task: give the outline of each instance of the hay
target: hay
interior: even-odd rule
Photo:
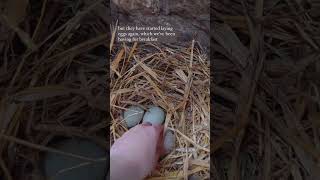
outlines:
[[[259,179],[264,180],[293,179],[319,179],[320,142],[319,127],[314,124],[315,120],[319,121],[319,101],[318,90],[320,86],[319,80],[320,64],[319,41],[316,37],[320,34],[319,22],[320,18],[319,7],[319,2],[313,1],[244,0],[242,1],[211,1],[211,11],[213,16],[212,43],[211,53],[213,57],[214,67],[212,75],[212,98],[213,116],[214,122],[211,131],[214,146],[210,149],[212,154],[211,162],[212,172],[212,179],[226,180],[231,179]]]
[[[50,145],[64,138],[82,138],[92,141],[103,148],[107,148],[106,125],[108,88],[105,80],[108,73],[106,57],[108,33],[108,25],[105,19],[108,6],[103,4],[101,0],[92,2],[86,1],[38,1],[32,0],[22,3],[15,0],[0,2],[0,12],[4,10],[10,14],[0,14],[0,29],[1,33],[0,50],[0,81],[1,85],[0,110],[0,179],[17,180],[44,179],[42,155],[47,152],[56,153],[66,156],[90,161],[94,159],[56,150]],[[9,6],[1,7],[4,3],[8,2]]]
[[[210,85],[209,62],[206,55],[202,54],[193,40],[190,47],[176,47],[160,46],[152,44],[139,44],[135,43],[129,47],[124,44],[116,46],[112,53],[111,72],[111,91],[110,98],[112,123],[110,127],[110,138],[111,144],[124,133],[127,131],[122,118],[123,111],[130,105],[138,105],[145,109],[149,105],[153,104],[162,107],[166,112],[165,127],[174,131],[176,136],[176,149],[160,161],[160,169],[153,172],[149,179],[182,179],[194,173],[201,175],[204,179],[209,177],[210,145],[209,141],[210,113]]]

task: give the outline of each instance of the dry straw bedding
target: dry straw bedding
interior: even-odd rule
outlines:
[[[122,115],[125,109],[132,105],[137,105],[145,109],[152,104],[162,107],[166,112],[165,127],[174,131],[176,138],[176,146],[174,151],[161,160],[160,165],[160,169],[154,171],[149,179],[183,179],[192,174],[199,174],[203,179],[209,178],[210,138],[209,128],[210,126],[210,77],[209,62],[206,55],[201,52],[194,41],[187,47],[173,47],[150,44],[140,44],[136,43],[129,45],[122,44],[117,47],[113,47],[111,65],[111,92],[110,96],[111,108],[110,112],[112,120],[110,131],[111,144],[124,133],[128,130],[123,121]]]

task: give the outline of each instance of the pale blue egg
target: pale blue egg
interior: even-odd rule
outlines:
[[[164,145],[165,153],[167,154],[174,150],[175,146],[175,136],[173,132],[174,131],[168,130],[166,130],[164,137]]]
[[[128,108],[124,113],[124,120],[128,128],[134,127],[135,125],[139,124],[140,120],[141,121],[144,114],[144,110],[141,107],[137,106],[132,106]]]
[[[157,106],[151,106],[148,110],[143,117],[143,122],[148,122],[154,125],[159,125],[163,123],[165,119],[165,113],[163,109]]]
[[[190,176],[189,175],[188,180],[202,180],[203,178],[197,175],[194,174]]]
[[[79,139],[67,139],[59,142],[53,145],[52,148],[65,152],[93,159],[102,159],[97,162],[92,162],[55,153],[49,152],[46,153],[43,160],[44,172],[45,175],[48,180],[105,180],[107,169],[107,151],[94,143],[87,140]]]

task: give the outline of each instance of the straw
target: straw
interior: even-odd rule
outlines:
[[[128,45],[114,44],[111,66],[111,99],[110,97],[112,122],[110,131],[111,143],[117,138],[127,131],[122,116],[125,109],[132,104],[139,105],[145,109],[151,104],[159,106],[166,111],[165,128],[173,130],[177,139],[175,150],[172,152],[160,162],[160,169],[152,173],[148,179],[185,179],[190,175],[195,173],[204,177],[209,177],[209,158],[210,154],[209,145],[210,97],[209,78],[209,62],[205,54],[200,52],[195,41],[191,41],[189,47],[177,47],[173,49],[165,45],[136,43]],[[187,152],[193,148],[193,152]]]

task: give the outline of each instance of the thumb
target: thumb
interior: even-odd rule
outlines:
[[[142,179],[151,173],[157,163],[161,149],[159,143],[163,142],[163,126],[153,126],[149,124],[141,124],[132,128],[115,141],[110,151],[110,177],[114,179]],[[130,177],[123,177],[129,175],[130,173]],[[127,172],[123,172],[125,168]]]

